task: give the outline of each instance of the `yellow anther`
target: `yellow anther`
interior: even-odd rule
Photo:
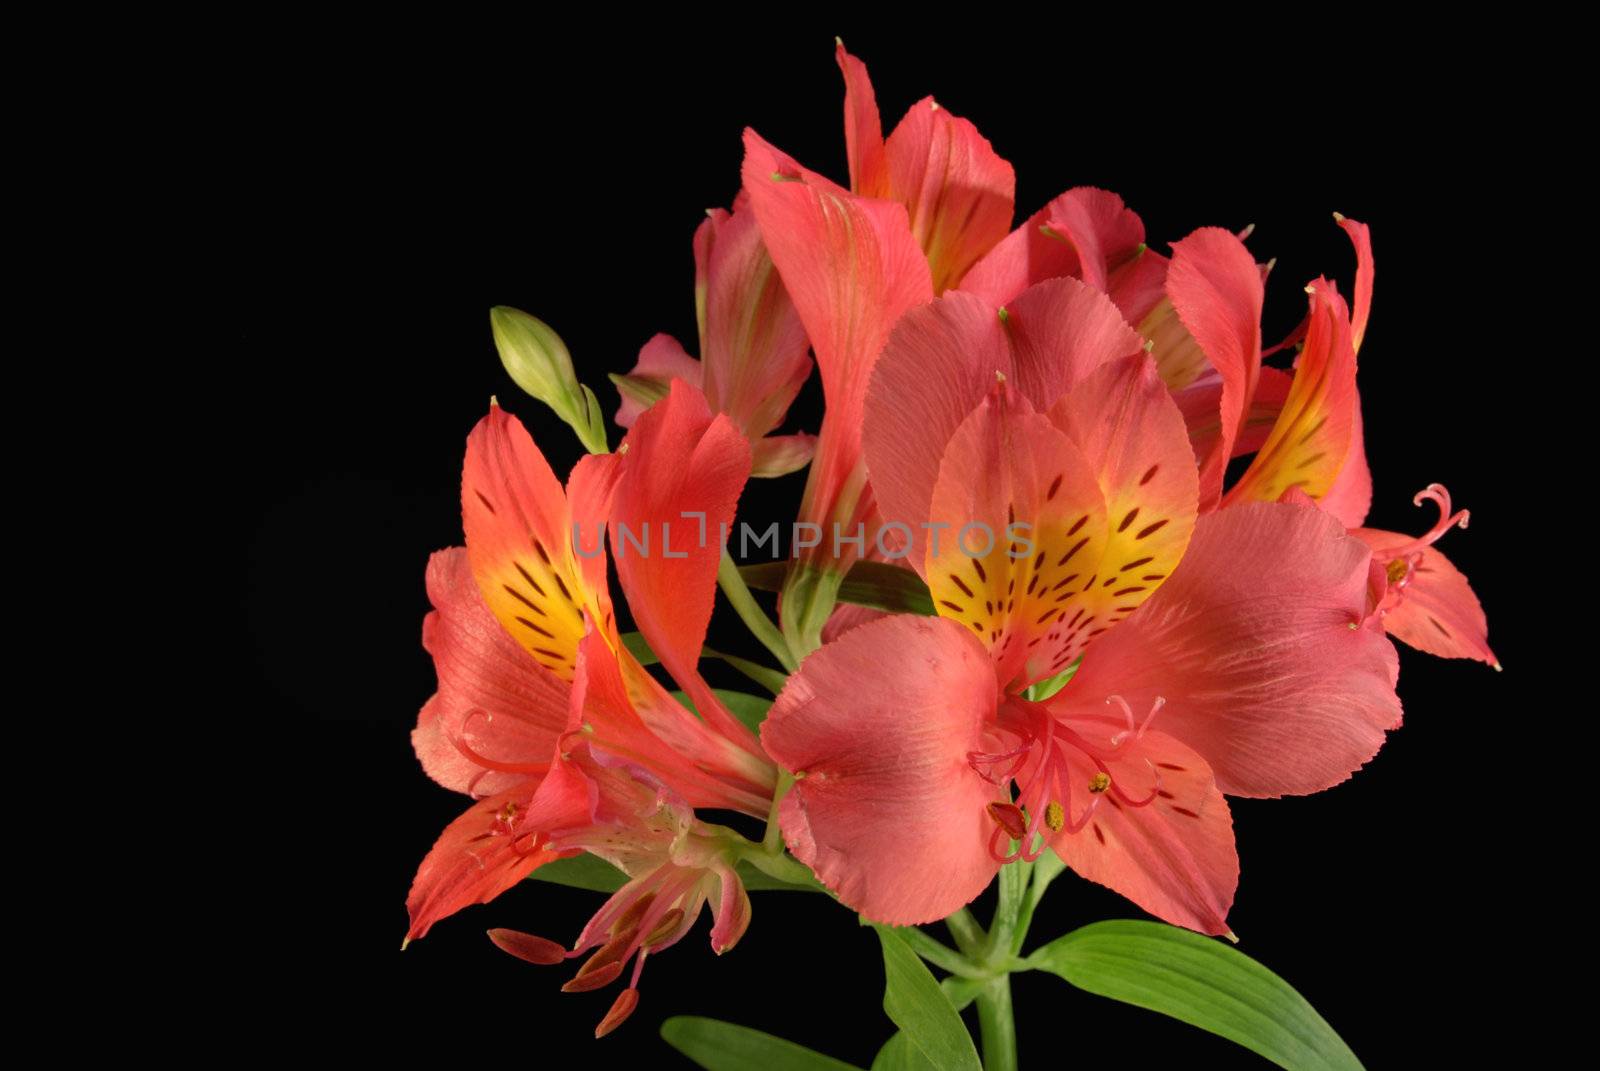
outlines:
[[[1386,568],[1387,581],[1391,584],[1397,584],[1405,580],[1410,570],[1409,564],[1405,558],[1398,558],[1389,562]]]
[[[1065,826],[1065,814],[1062,805],[1056,801],[1051,801],[1047,806],[1044,818],[1045,825],[1053,832],[1060,832]]]
[[[1089,791],[1096,794],[1105,792],[1111,786],[1111,779],[1109,775],[1103,772],[1098,772],[1091,779],[1088,786]]]

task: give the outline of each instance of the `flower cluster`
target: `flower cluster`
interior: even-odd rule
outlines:
[[[1112,192],[1071,188],[1013,229],[1014,172],[973,126],[924,99],[884,138],[867,70],[841,46],[850,185],[838,186],[746,131],[742,191],[730,211],[713,210],[694,238],[699,359],[665,334],[651,339],[618,385],[625,438],[614,453],[558,338],[532,317],[496,310],[496,337],[518,381],[558,409],[592,449],[562,484],[519,421],[494,405],[468,438],[461,496],[466,545],[432,557],[423,638],[440,680],[413,734],[427,774],[475,800],[423,860],[409,898],[411,940],[465,905],[488,901],[544,865],[587,851],[628,875],[570,948],[514,930],[490,934],[507,952],[547,965],[588,954],[566,989],[598,989],[632,970],[599,1034],[631,1014],[644,961],[683,937],[709,902],[717,952],[736,943],[751,918],[740,865],[791,875],[802,864],[843,903],[874,921],[905,925],[943,918],[973,900],[1007,863],[1048,852],[1166,922],[1222,936],[1240,872],[1226,796],[1273,797],[1333,787],[1370,759],[1401,720],[1394,638],[1437,655],[1495,662],[1477,599],[1434,542],[1467,519],[1436,484],[1417,496],[1438,506],[1440,521],[1420,537],[1362,527],[1372,498],[1355,372],[1372,305],[1373,259],[1368,227],[1338,216],[1357,261],[1350,301],[1325,277],[1308,283],[1305,320],[1287,340],[1263,346],[1261,311],[1270,274],[1235,233],[1204,227],[1157,253],[1137,216]],[[810,468],[798,521],[868,538],[797,548],[781,585],[780,625],[761,636],[790,674],[757,730],[704,681],[698,665],[719,584],[760,617],[721,543],[747,480]],[[869,558],[925,585],[929,615],[841,604],[844,578]],[[818,435],[775,435],[815,358],[827,406]],[[697,517],[701,536],[666,554],[624,553],[618,533]],[[681,692],[670,692],[616,625],[609,585],[613,569],[643,642]],[[714,810],[770,821],[765,844],[705,818]],[[1002,535],[977,548],[955,535],[975,527]]]

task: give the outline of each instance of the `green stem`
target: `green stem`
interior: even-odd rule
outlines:
[[[760,608],[740,574],[729,553],[724,547],[718,573],[719,586],[741,619],[754,635],[789,673],[797,669],[797,663],[784,636]]]
[[[768,854],[782,854],[783,847],[779,821],[779,810],[781,802],[796,781],[795,776],[780,768],[761,848]]]
[[[990,975],[957,951],[940,942],[917,926],[895,927],[895,932],[922,958],[950,973],[964,978],[987,979]]]
[[[1000,974],[987,982],[977,997],[984,1071],[1014,1071],[1018,1068],[1014,1014],[1008,974]]]
[[[987,935],[968,909],[963,906],[945,919],[946,925],[961,952],[970,958],[980,955],[987,941]]]

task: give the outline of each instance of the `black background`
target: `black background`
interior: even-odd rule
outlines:
[[[237,284],[252,310],[229,331],[244,378],[228,395],[231,479],[245,490],[247,676],[236,713],[269,765],[260,793],[273,863],[255,878],[272,903],[261,952],[290,966],[262,1001],[288,1037],[388,1038],[469,1058],[569,1045],[592,1059],[676,1058],[654,1034],[668,1014],[706,1014],[760,1027],[865,1066],[886,1036],[876,938],[819,895],[759,893],[746,939],[720,960],[709,952],[704,926],[644,971],[640,1011],[612,1038],[588,1039],[613,994],[561,995],[564,970],[523,965],[491,948],[482,930],[503,924],[570,942],[601,897],[532,882],[448,920],[401,955],[406,887],[436,834],[467,802],[429,782],[412,757],[407,733],[434,680],[419,640],[428,552],[460,542],[458,482],[465,437],[493,395],[524,420],[560,475],[580,456],[574,436],[504,376],[488,333],[487,308],[508,303],[547,319],[569,343],[582,377],[613,411],[606,371],[625,371],[651,333],[668,330],[694,349],[691,236],[704,211],[736,194],[744,124],[815,169],[845,178],[840,81],[826,30],[775,39],[624,43],[482,40],[481,63],[443,68],[420,51],[328,65],[266,67],[235,118],[252,130],[219,161],[238,192],[217,223],[244,258]],[[1018,220],[1067,187],[1093,183],[1119,192],[1141,215],[1158,250],[1200,225],[1257,226],[1251,250],[1279,260],[1268,293],[1267,337],[1278,338],[1299,319],[1304,281],[1328,272],[1348,294],[1354,261],[1332,210],[1372,224],[1378,265],[1375,311],[1360,369],[1378,527],[1421,532],[1433,518],[1409,497],[1437,479],[1474,518],[1441,547],[1473,580],[1506,672],[1401,651],[1406,724],[1351,782],[1313,798],[1232,801],[1243,871],[1232,922],[1244,950],[1295,984],[1374,1068],[1486,1043],[1509,1028],[1506,925],[1520,898],[1519,759],[1504,749],[1504,720],[1522,709],[1532,644],[1512,605],[1519,492],[1504,467],[1506,388],[1490,369],[1532,356],[1513,345],[1518,309],[1491,300],[1494,276],[1513,270],[1484,237],[1515,134],[1488,121],[1487,85],[1436,57],[1293,53],[1260,67],[1113,56],[1097,67],[1073,59],[1075,44],[1041,31],[1030,59],[955,34],[933,47],[865,33],[847,37],[873,74],[886,131],[924,93],[973,121],[1016,168]],[[1014,979],[1024,1064],[1147,1066],[1187,1056],[1220,1066],[1255,1066],[1251,1054],[1174,1021],[1078,993],[1050,975]],[[1119,898],[1066,874],[1038,912],[1035,943],[1093,920],[1141,914]],[[740,516],[764,522],[792,518],[804,477],[749,485]],[[711,626],[716,645],[757,653],[725,608]],[[821,396],[813,377],[788,427],[816,430]]]

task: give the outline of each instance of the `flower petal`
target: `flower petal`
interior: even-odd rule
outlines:
[[[958,284],[971,266],[1008,234],[1012,222],[1015,182],[1013,167],[998,155],[970,121],[953,116],[928,97],[913,106],[884,143],[891,196],[906,206],[912,232],[928,259],[935,295]]]
[[[844,77],[846,88],[844,109],[846,142],[851,190],[862,196],[888,198],[888,174],[880,116],[873,87],[865,64],[846,50],[842,40],[836,43],[836,60]]]
[[[1138,712],[1165,700],[1154,726],[1197,750],[1212,766],[1220,790],[1233,795],[1270,796],[1316,792],[1343,780],[1375,754],[1402,713],[1393,686],[1395,652],[1386,638],[1360,626],[1366,615],[1369,550],[1320,510],[1284,504],[1253,503],[1200,517],[1181,565],[1153,597],[1094,646],[1062,696],[1083,710],[1101,709],[1108,696],[1121,696]]]
[[[1198,477],[1183,418],[1148,356],[1140,354],[1102,365],[1053,406],[1048,416],[1080,449],[1095,473],[1105,502],[1107,533],[1098,563],[1080,562],[1090,576],[1074,606],[1083,608],[1095,623],[1080,622],[1087,640],[1125,618],[1165,582],[1182,559],[1193,531],[1198,507]]]
[[[446,828],[419,867],[406,902],[410,919],[406,942],[424,936],[435,922],[473,903],[486,903],[523,879],[540,865],[558,857],[560,853],[529,850],[530,838],[513,836],[512,828],[531,798],[537,782],[529,781],[520,787],[477,802]]]
[[[704,373],[703,390],[712,410],[730,415],[750,439],[756,440],[780,424],[812,368],[806,332],[764,245],[754,211],[746,205],[731,213],[714,213],[701,225],[696,244],[697,256],[705,259],[705,324],[701,348]]]
[[[1262,274],[1241,241],[1229,231],[1213,227],[1201,228],[1174,245],[1166,281],[1167,294],[1180,321],[1222,379],[1220,406],[1222,431],[1216,447],[1208,456],[1200,458],[1202,510],[1212,508],[1220,498],[1224,469],[1256,385],[1260,367],[1260,324],[1264,293]]]
[[[712,414],[700,392],[679,381],[665,400],[643,414],[626,439],[613,506],[611,541],[618,575],[636,624],[669,673],[688,691],[700,713],[725,736],[756,750],[755,736],[726,710],[696,669],[713,606],[724,541],[750,470],[750,447],[730,417]],[[629,533],[643,544],[630,543]]]
[[[1397,604],[1386,611],[1383,621],[1385,630],[1409,646],[1440,657],[1476,659],[1499,669],[1499,662],[1487,643],[1487,618],[1466,577],[1444,555],[1432,547],[1424,547]],[[1370,546],[1376,563],[1386,566],[1396,549],[1416,543],[1413,536],[1373,529],[1359,528],[1349,533]]]
[[[563,679],[571,681],[576,647],[584,632],[584,603],[588,596],[572,556],[568,506],[562,487],[520,421],[494,404],[469,436],[462,488],[462,509],[468,556],[481,593],[495,618],[538,662]]]
[[[1052,849],[1079,875],[1115,890],[1154,915],[1170,923],[1214,935],[1230,933],[1225,919],[1237,889],[1239,866],[1229,808],[1202,756],[1161,732],[1149,732],[1105,764],[1113,789],[1094,794],[1086,790],[1099,768],[1077,753],[1053,773],[1074,783],[1054,786],[1049,795],[1063,801],[1067,821],[1077,823],[1092,800],[1095,809],[1077,832],[1067,828],[1047,836]],[[1142,807],[1119,801],[1119,793],[1136,801],[1151,800]]]
[[[996,371],[1036,409],[1047,409],[1068,390],[1105,362],[1140,352],[1140,341],[1105,295],[1072,279],[1053,279],[1027,290],[1006,307],[1004,316],[981,297],[957,291],[904,315],[875,369],[867,400],[864,445],[874,490],[885,520],[912,527],[911,563],[920,569],[926,555],[927,533],[923,529],[945,447],[958,426],[994,386]]]
[[[423,644],[434,659],[439,689],[423,709],[411,740],[428,776],[452,790],[487,795],[505,791],[529,779],[531,768],[548,763],[566,723],[570,685],[530,657],[490,613],[474,581],[464,548],[451,548],[432,555],[427,572],[427,591],[435,609],[424,619]]]
[[[935,618],[897,616],[862,625],[808,657],[774,705],[762,729],[763,745],[781,765],[801,776],[780,807],[780,822],[788,845],[844,903],[878,922],[905,925],[941,919],[980,894],[998,870],[986,847],[992,825],[985,809],[1001,792],[972,769],[966,754],[980,746],[984,724],[995,711],[997,686],[988,656],[958,625]]]
[[[811,460],[815,452],[817,440],[815,436],[803,433],[790,435],[770,436],[754,441],[752,445],[752,477],[770,478],[786,475],[805,467]]]
[[[1075,277],[1103,291],[1135,299],[1148,288],[1150,270],[1165,262],[1158,256],[1145,262],[1142,272],[1130,270],[1140,257],[1145,234],[1142,222],[1115,194],[1091,187],[1078,187],[1062,193],[996,244],[962,279],[960,289],[979,295],[993,305],[1009,304],[1020,292],[1047,279]]]
[[[1355,353],[1352,346],[1348,310],[1329,282],[1320,278],[1308,287],[1311,307],[1305,344],[1295,367],[1291,388],[1275,425],[1248,468],[1224,498],[1224,505],[1253,500],[1275,502],[1292,486],[1319,502],[1333,487],[1350,448],[1357,399]],[[1225,384],[1223,401],[1225,422],[1228,400]]]
[[[614,417],[616,424],[630,429],[641,413],[667,394],[673,379],[679,378],[697,387],[702,385],[704,373],[700,361],[688,355],[676,338],[659,332],[643,346],[634,367],[625,375],[611,377],[621,399],[621,403]]]
[[[1096,570],[1111,531],[1095,469],[1066,435],[1003,383],[989,394],[956,431],[944,453],[929,515],[940,537],[929,541],[924,571],[937,614],[971,631],[990,652],[1001,685],[1024,684],[1061,672],[1082,651],[1095,624],[1087,602],[1100,599]]]

